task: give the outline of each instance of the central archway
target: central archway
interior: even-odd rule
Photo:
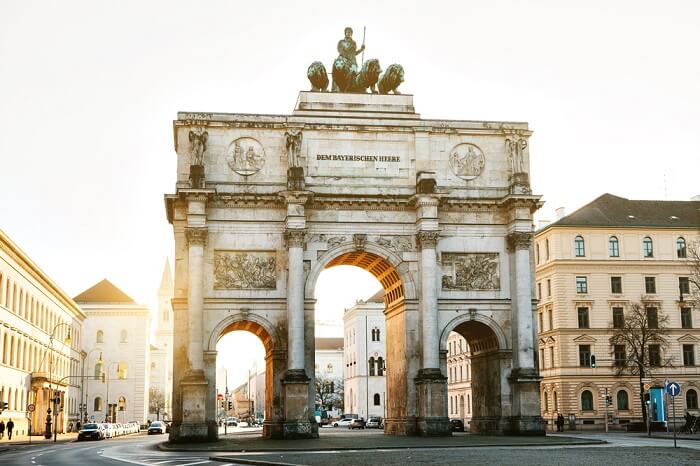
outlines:
[[[410,435],[416,433],[415,385],[409,382],[415,377],[419,369],[420,353],[416,350],[419,336],[416,332],[419,322],[419,318],[415,301],[415,288],[407,266],[399,257],[375,244],[367,244],[360,250],[353,244],[346,244],[324,252],[310,271],[306,284],[307,312],[314,311],[316,283],[321,271],[338,266],[352,266],[360,268],[372,274],[380,283],[384,291],[384,307],[386,352],[385,357],[386,394],[385,398],[386,414],[384,421],[385,432],[395,434]],[[307,360],[311,361],[308,373],[314,375],[315,356],[313,351],[307,353]]]

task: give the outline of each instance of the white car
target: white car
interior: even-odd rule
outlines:
[[[334,422],[332,427],[348,427],[352,424],[353,420],[352,418],[345,418]]]
[[[115,436],[114,433],[113,425],[109,423],[103,423],[102,426],[104,431],[105,437],[106,438],[111,438]]]

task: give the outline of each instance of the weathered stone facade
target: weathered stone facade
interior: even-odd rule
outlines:
[[[215,344],[220,335],[235,329],[255,332],[267,347],[267,388],[264,436],[288,438],[318,436],[318,427],[313,417],[314,337],[315,284],[321,270],[337,265],[356,265],[374,274],[385,289],[387,358],[386,433],[409,435],[449,435],[446,378],[446,343],[449,332],[458,330],[469,342],[474,354],[474,412],[471,428],[477,432],[543,433],[539,402],[539,379],[534,366],[533,288],[531,256],[532,214],[541,202],[529,189],[527,138],[531,135],[525,123],[423,120],[414,110],[412,96],[301,92],[292,115],[180,113],[173,126],[178,163],[177,192],[166,196],[167,213],[175,234],[175,348],[172,440],[215,439]],[[192,132],[207,135],[205,152],[189,139]],[[204,166],[203,180],[191,181],[193,172]],[[446,281],[446,258],[453,269]],[[483,270],[469,270],[479,263]]]

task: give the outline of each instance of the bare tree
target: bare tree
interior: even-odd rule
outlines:
[[[687,250],[687,256],[689,260],[690,275],[689,279],[690,285],[690,294],[695,304],[700,303],[700,240],[696,240],[689,243]]]
[[[151,387],[149,390],[149,412],[157,414],[157,419],[160,420],[160,415],[163,411],[165,407],[165,401],[163,392],[157,388]]]
[[[334,378],[316,374],[315,381],[315,392],[316,404],[324,409],[343,408],[344,390],[343,380],[340,378]]]
[[[640,401],[644,422],[647,418],[647,409],[644,399],[644,379],[653,375],[653,371],[660,367],[671,366],[671,359],[661,357],[662,350],[668,347],[668,316],[659,314],[658,308],[643,303],[632,303],[626,311],[622,322],[613,322],[610,327],[612,335],[610,341],[614,355],[614,363],[617,377],[626,374],[637,375],[639,379]],[[622,345],[624,349],[624,356],[615,351],[615,345]]]

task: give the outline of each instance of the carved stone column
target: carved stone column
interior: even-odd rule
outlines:
[[[218,440],[218,425],[216,421],[217,402],[216,393],[216,365],[217,351],[206,351],[204,354],[204,370],[207,383],[207,394],[205,410],[205,418],[207,429],[207,437],[209,441],[214,441]]]
[[[540,413],[540,378],[534,363],[534,345],[532,295],[532,269],[530,259],[530,249],[532,241],[532,232],[517,231],[508,235],[507,239],[511,256],[512,272],[512,289],[511,293],[513,352],[513,367],[509,380],[513,393],[512,414],[508,429],[509,433],[519,435],[544,435],[544,426]]]
[[[190,372],[200,372],[204,370],[202,333],[203,305],[203,273],[204,247],[206,243],[208,232],[207,228],[186,228],[186,235],[188,246],[188,314],[189,334],[188,355]]]
[[[421,251],[421,291],[420,304],[422,328],[422,366],[415,380],[417,391],[418,404],[417,431],[421,436],[446,436],[451,435],[451,427],[447,414],[447,379],[443,374],[440,368],[440,361],[438,323],[437,265],[436,246],[440,231],[432,230],[420,230],[417,235],[417,243]]]

